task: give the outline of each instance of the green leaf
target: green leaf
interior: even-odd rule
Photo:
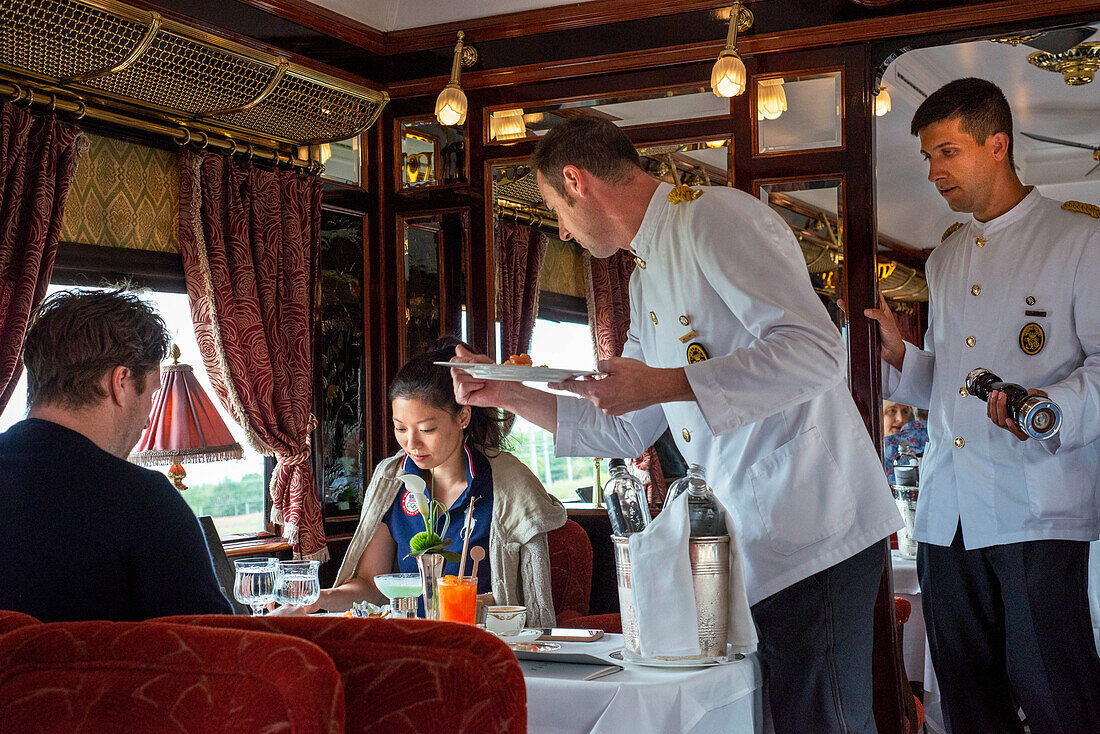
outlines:
[[[461,559],[460,554],[453,551],[439,550],[441,551],[437,551],[439,555],[443,556],[447,561],[458,563]]]

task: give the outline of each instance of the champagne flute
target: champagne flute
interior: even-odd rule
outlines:
[[[274,601],[278,578],[279,562],[274,558],[248,558],[235,560],[236,577],[234,587],[234,596],[240,603],[251,605],[254,616],[260,616],[264,606]]]
[[[319,561],[313,560],[295,560],[293,561],[280,561],[279,566],[279,581],[276,588],[275,598],[279,603],[297,606],[306,606],[312,604],[318,600],[320,591],[319,574]]]

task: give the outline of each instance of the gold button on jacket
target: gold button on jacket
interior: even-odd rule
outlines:
[[[986,243],[986,239],[982,236],[976,237],[975,243],[977,247],[984,247]]]
[[[691,438],[691,434],[687,428],[683,428],[682,431],[682,435],[684,439],[686,442],[690,442]]]
[[[955,446],[959,448],[960,448],[964,447],[965,443],[964,439],[961,437],[956,437],[954,441]]]
[[[971,294],[974,296],[979,296],[981,292],[981,286],[976,284],[971,287]]]
[[[975,338],[972,336],[968,336],[965,341],[966,345],[969,347],[974,347],[976,342]]]
[[[959,395],[965,397],[969,394],[966,387],[960,387],[959,390]]]

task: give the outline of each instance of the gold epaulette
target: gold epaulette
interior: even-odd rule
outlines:
[[[1061,209],[1068,211],[1072,211],[1087,214],[1095,218],[1100,219],[1100,206],[1085,203],[1077,201],[1067,201],[1062,204]]]
[[[945,241],[946,239],[963,226],[963,222],[956,222],[946,229],[946,230],[941,237],[941,243]]]
[[[685,184],[681,184],[674,187],[669,193],[667,197],[670,204],[678,204],[682,202],[690,202],[700,197],[704,192],[701,190],[694,190]]]

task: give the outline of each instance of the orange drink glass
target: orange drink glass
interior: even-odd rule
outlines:
[[[477,579],[471,577],[459,578],[453,575],[448,575],[438,579],[437,588],[440,620],[475,624],[477,586]]]

